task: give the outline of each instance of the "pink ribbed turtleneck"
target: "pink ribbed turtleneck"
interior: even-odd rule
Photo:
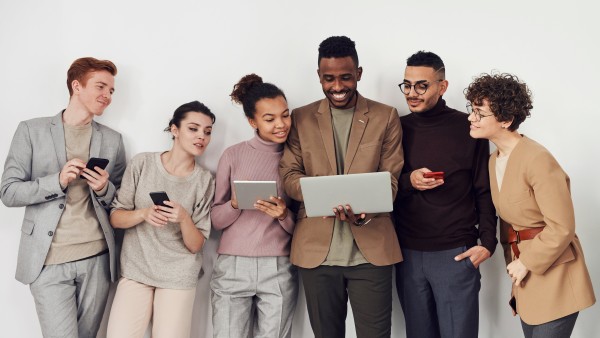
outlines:
[[[277,182],[278,195],[283,197],[289,207],[290,200],[285,194],[279,177],[278,168],[283,151],[283,145],[266,141],[255,135],[255,137],[227,148],[220,159],[216,175],[216,188],[214,201],[211,211],[212,226],[215,230],[223,230],[218,250],[219,254],[243,256],[289,256],[291,238],[294,228],[294,215],[290,211],[285,220],[279,221],[257,210],[244,210],[234,209],[230,203],[233,180],[245,180],[262,181],[273,180]]]

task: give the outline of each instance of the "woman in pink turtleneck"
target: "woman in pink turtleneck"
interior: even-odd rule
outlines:
[[[225,150],[219,162],[216,178],[216,189],[214,203],[211,210],[211,218],[214,229],[222,231],[217,260],[215,264],[211,281],[214,337],[290,337],[292,319],[297,296],[296,270],[289,260],[290,245],[295,223],[293,213],[286,208],[290,200],[285,194],[278,173],[278,166],[291,125],[290,113],[284,93],[275,85],[263,82],[259,76],[252,74],[244,76],[235,86],[231,96],[233,101],[242,105],[250,126],[256,130],[255,136],[251,139],[232,146]],[[277,181],[278,196],[272,196],[270,201],[257,201],[254,210],[239,210],[233,187],[233,180],[268,181]]]

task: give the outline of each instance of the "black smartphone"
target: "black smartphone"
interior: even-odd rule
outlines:
[[[514,314],[518,314],[517,309],[516,303],[516,299],[513,295],[513,298],[512,296],[509,302],[509,304],[512,309],[514,313]]]
[[[93,170],[95,173],[94,167],[100,167],[101,169],[105,169],[109,162],[109,160],[104,158],[99,158],[93,157],[88,160],[88,161],[86,165],[86,168]],[[80,178],[85,179],[84,175],[80,175]]]
[[[156,192],[151,192],[149,193],[152,200],[155,205],[163,206],[167,207],[171,207],[165,204],[164,205],[164,201],[171,201],[165,191],[158,191]]]

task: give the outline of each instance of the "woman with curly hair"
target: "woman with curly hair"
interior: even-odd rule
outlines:
[[[530,114],[532,107],[531,93],[526,85],[512,74],[483,74],[474,80],[465,91],[470,123],[470,135],[475,138],[487,138],[499,149],[490,156],[489,166],[492,197],[501,222],[501,240],[504,244],[507,261],[507,271],[512,281],[512,297],[510,302],[514,313],[520,315],[525,338],[557,338],[570,337],[579,312],[595,303],[595,297],[580,242],[575,232],[575,223],[569,178],[549,151],[535,141],[517,132],[518,127]]]
[[[227,148],[220,159],[216,175],[216,189],[214,203],[211,210],[212,225],[217,230],[222,230],[218,251],[218,257],[214,267],[211,283],[214,337],[291,337],[291,324],[297,296],[296,268],[289,261],[290,244],[295,224],[293,213],[286,208],[290,201],[283,189],[277,168],[291,127],[291,119],[285,95],[279,88],[272,84],[266,83],[255,73],[243,77],[235,86],[230,96],[234,102],[242,105],[248,123],[256,131],[253,138]],[[269,201],[257,200],[253,209],[239,209],[233,185],[234,180],[277,181],[277,196],[271,196]]]

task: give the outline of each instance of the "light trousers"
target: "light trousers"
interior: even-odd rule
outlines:
[[[34,298],[37,312],[41,327],[42,333],[45,338],[95,338],[101,323],[107,300],[110,285],[109,254],[100,255],[72,262],[45,266],[36,280],[30,284],[30,290]]]
[[[152,338],[190,338],[192,315],[196,289],[167,289],[150,286],[125,278],[121,278],[118,284],[109,319],[107,331],[107,338],[142,338],[152,318]]]
[[[298,290],[296,269],[289,261],[289,257],[285,256],[273,257],[249,257],[225,255],[219,255],[214,268],[211,283],[211,297],[213,313],[213,337],[224,338],[245,338],[249,337],[262,338],[284,338],[291,337],[291,325],[297,297]]]

